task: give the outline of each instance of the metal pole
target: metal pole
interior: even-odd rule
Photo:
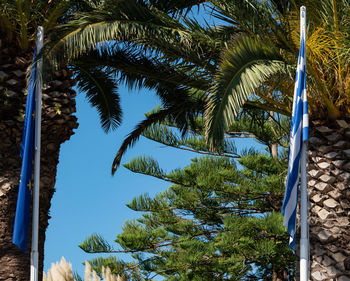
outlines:
[[[301,155],[301,161],[300,165],[301,173],[301,188],[300,197],[301,203],[300,208],[301,228],[300,251],[300,281],[309,281],[309,245],[308,222],[308,197],[307,190],[306,167],[306,153],[307,143],[303,142],[302,146]],[[300,36],[304,38],[305,45],[304,48],[306,48],[306,7],[302,6],[300,9]],[[306,62],[306,56],[305,58],[305,64]]]
[[[38,281],[38,243],[39,221],[39,198],[40,186],[39,188],[40,180],[40,160],[41,126],[41,109],[42,99],[41,84],[42,76],[41,78],[42,58],[37,63],[35,82],[36,109],[35,112],[35,146],[34,169],[34,178],[33,201],[32,233],[31,252],[31,266],[30,281]],[[43,27],[39,26],[37,36],[37,53],[38,55],[43,45]]]
[[[306,146],[307,148],[306,142],[302,144],[301,159],[301,208],[300,212],[301,222],[301,228],[300,251],[300,281],[308,281],[309,271],[309,246],[308,223],[308,196],[307,192],[306,171]]]

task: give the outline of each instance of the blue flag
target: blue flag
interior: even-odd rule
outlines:
[[[293,251],[295,251],[296,229],[296,218],[299,188],[300,169],[306,169],[306,167],[300,167],[300,160],[302,147],[308,139],[308,130],[309,124],[306,88],[306,53],[305,51],[306,47],[305,36],[302,36],[299,54],[293,102],[293,110],[291,126],[290,141],[289,153],[288,170],[286,187],[283,204],[282,213],[284,216],[284,224],[287,228],[288,233],[290,236],[290,240],[289,244]]]
[[[35,128],[35,98],[37,74],[37,65],[35,62],[30,73],[26,105],[22,138],[20,153],[22,159],[22,163],[17,202],[13,233],[13,243],[19,247],[25,253],[27,246],[30,214],[31,190],[30,190],[32,183],[32,168]],[[33,62],[35,61],[36,54],[36,50],[35,48]]]

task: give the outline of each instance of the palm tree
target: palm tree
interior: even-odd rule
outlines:
[[[350,259],[348,230],[350,225],[347,217],[350,208],[347,187],[350,176],[347,165],[349,157],[348,148],[350,105],[349,101],[350,85],[349,58],[348,53],[350,1],[314,1],[301,1],[307,8],[307,44],[308,94],[310,118],[309,164],[308,162],[310,206],[311,280],[350,280]],[[293,91],[293,74],[297,59],[298,43],[298,10],[301,4],[297,1],[234,1],[234,2],[219,0],[213,2],[215,15],[230,26],[241,28],[242,32],[237,40],[232,40],[222,54],[220,63],[213,83],[206,113],[207,136],[210,144],[215,146],[221,143],[226,131],[244,104],[251,103],[252,98],[259,97],[261,101],[257,106],[266,107],[275,112],[284,112],[290,116]]]
[[[62,25],[68,21],[72,13],[79,11],[89,12],[96,8],[94,1],[55,0],[13,1],[1,0],[0,5],[0,133],[1,139],[0,154],[0,275],[2,280],[29,280],[29,264],[30,242],[26,253],[22,253],[17,247],[12,244],[12,233],[21,163],[19,152],[23,125],[26,85],[26,73],[32,59],[37,29],[37,25],[43,25],[45,32],[45,41],[50,41],[58,26]],[[48,67],[43,71],[46,75],[43,91],[41,173],[39,246],[40,260],[39,272],[42,272],[44,252],[45,231],[48,225],[50,202],[55,190],[54,187],[60,144],[69,139],[78,125],[76,117],[71,114],[75,112],[75,92],[72,88],[77,81],[79,87],[84,90],[92,105],[96,107],[100,114],[102,127],[106,132],[116,127],[121,122],[121,113],[115,80],[99,66],[91,66],[82,63],[69,65],[66,58],[57,56],[57,61],[60,67],[54,71]],[[44,59],[44,66],[49,61]]]

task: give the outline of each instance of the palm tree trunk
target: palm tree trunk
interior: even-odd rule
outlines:
[[[19,155],[23,125],[23,115],[25,104],[25,72],[31,60],[30,55],[19,57],[9,53],[8,48],[0,51],[0,140],[0,260],[0,280],[17,281],[28,281],[30,272],[30,234],[28,242],[28,248],[25,254],[12,244],[12,236],[14,217],[16,205],[21,163]],[[77,125],[76,118],[72,114],[75,110],[75,93],[71,88],[74,84],[69,71],[63,70],[54,74],[55,80],[46,85],[43,92],[41,171],[40,186],[40,209],[39,232],[39,272],[41,273],[43,268],[45,231],[48,225],[50,202],[55,190],[54,189],[60,144],[69,139]]]
[[[341,120],[338,120],[332,124],[327,124],[327,126],[317,125],[311,128],[309,141],[308,190],[310,202],[310,215],[309,219],[310,225],[310,236],[311,280],[327,280],[350,281],[350,197],[350,190],[349,186],[350,176],[350,122]]]

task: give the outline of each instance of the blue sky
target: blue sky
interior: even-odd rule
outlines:
[[[140,120],[144,118],[143,114],[157,105],[159,101],[153,93],[147,91],[131,92],[122,88],[121,93],[122,106],[124,111],[123,124],[115,131],[109,134],[105,134],[100,127],[97,111],[89,106],[83,94],[77,94],[77,114],[79,125],[71,139],[62,145],[56,180],[56,192],[53,198],[50,213],[51,217],[46,235],[44,269],[46,273],[51,263],[59,261],[63,255],[73,265],[73,269],[83,274],[83,262],[94,257],[83,252],[78,246],[86,237],[95,232],[100,234],[111,242],[115,239],[116,235],[121,232],[123,223],[128,219],[138,218],[139,214],[125,207],[134,197],[144,193],[155,194],[166,189],[169,185],[163,181],[150,177],[133,173],[121,166],[115,175],[111,176],[111,165],[116,152],[124,138]],[[151,155],[159,161],[161,167],[168,171],[175,168],[184,167],[195,154],[190,152],[180,151],[148,140],[142,137],[133,149],[129,150],[121,162],[125,163],[132,158],[142,154]],[[255,145],[253,141],[245,139],[236,144],[240,148]],[[119,258],[128,258],[125,254]]]

